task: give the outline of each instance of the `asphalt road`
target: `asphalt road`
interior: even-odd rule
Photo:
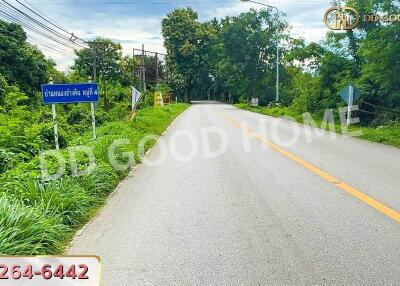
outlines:
[[[229,105],[195,104],[176,121],[162,138],[167,146],[175,146],[181,156],[194,157],[183,163],[169,150],[163,163],[157,166],[140,165],[122,185],[99,216],[88,226],[72,245],[70,254],[97,254],[103,259],[103,286],[147,285],[400,285],[400,150],[395,148],[338,135],[334,140],[329,132],[319,137],[314,131],[309,138],[305,126],[237,109]],[[206,127],[216,127],[226,135],[227,147],[224,153],[216,157],[204,156],[205,142],[215,151],[223,145],[224,139],[213,132],[206,141],[201,130]],[[164,151],[160,143],[145,158],[156,161]],[[297,125],[299,139],[287,144],[292,138]],[[200,152],[192,153],[195,138]]]

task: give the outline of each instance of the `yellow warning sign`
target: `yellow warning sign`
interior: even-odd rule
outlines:
[[[164,106],[163,98],[162,93],[163,92],[155,92],[154,97],[154,107],[163,106]]]

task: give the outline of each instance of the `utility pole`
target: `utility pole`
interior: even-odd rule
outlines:
[[[145,53],[144,44],[142,44],[142,87],[144,92],[146,92],[146,77],[145,60]]]
[[[157,84],[159,80],[159,76],[158,61],[158,53],[155,54],[156,66],[156,84]]]
[[[155,78],[154,80],[156,84],[161,81],[160,80],[160,68],[159,64],[161,63],[160,56],[167,56],[167,55],[160,52],[154,51],[149,51],[145,50],[145,48],[143,44],[142,47],[137,49],[138,48],[133,48],[133,56],[135,59],[135,55],[139,59],[140,63],[139,64],[139,68],[135,73],[134,77],[135,75],[140,81],[140,86],[139,86],[144,93],[147,89],[146,76],[146,55],[151,54],[151,55],[155,55],[155,59],[154,63],[156,64],[155,70]]]
[[[92,131],[93,139],[95,142],[97,138],[96,131],[96,127],[95,110],[95,104],[94,102],[90,102],[91,111],[92,125]],[[93,82],[91,78],[89,76],[89,83],[91,83]]]
[[[135,72],[135,50],[133,47],[132,53],[133,65],[133,69],[132,74],[133,72],[133,78],[132,83],[134,83],[136,75]]]
[[[96,82],[97,82],[97,57],[96,44],[95,40],[92,42],[93,46],[93,81]]]

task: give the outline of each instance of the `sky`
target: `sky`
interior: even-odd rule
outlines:
[[[199,13],[200,22],[215,18],[220,18],[237,15],[248,10],[252,7],[259,9],[260,5],[242,2],[238,0],[223,0],[219,1],[205,0],[112,0],[25,0],[67,30],[84,39],[92,39],[99,36],[113,39],[121,43],[125,54],[132,54],[132,48],[140,48],[143,42],[146,50],[165,52],[161,31],[161,21],[165,16],[176,8],[190,6]],[[292,35],[304,38],[307,42],[323,40],[327,29],[322,21],[325,10],[330,7],[329,0],[289,0],[285,1],[273,0],[258,0],[264,3],[276,6],[281,12],[286,14],[285,18],[292,28]],[[55,60],[59,69],[66,71],[73,62],[73,58],[43,50],[45,54]]]

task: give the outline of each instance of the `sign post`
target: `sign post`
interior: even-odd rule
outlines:
[[[54,134],[55,144],[56,150],[59,150],[58,132],[58,123],[56,109],[56,105],[54,104],[52,104],[53,121],[54,123]]]
[[[343,100],[348,104],[347,121],[347,125],[348,127],[351,123],[351,117],[352,109],[354,102],[358,100],[360,98],[361,94],[361,93],[354,85],[350,85],[345,88],[345,89],[341,91],[340,95]]]
[[[95,109],[94,102],[92,102],[90,103],[91,109],[92,123],[93,135],[93,139],[95,142],[97,138],[96,133],[96,124],[95,113]]]
[[[90,102],[91,111],[92,123],[93,136],[93,140],[96,141],[97,137],[96,132],[96,127],[95,110],[95,104],[94,102]],[[92,80],[90,76],[89,79],[89,83],[92,83]],[[96,63],[96,55],[94,58],[94,63]],[[94,70],[94,75],[96,78],[96,73]]]
[[[353,86],[350,85],[349,88],[349,96],[348,111],[347,122],[347,126],[349,126],[351,121],[351,114],[353,103],[353,99],[354,91]]]
[[[58,122],[57,117],[56,108],[55,104],[52,104],[53,123],[54,125],[54,137],[56,150],[59,150],[58,130]],[[49,83],[51,85],[53,84],[53,80],[51,77]]]
[[[93,130],[93,140],[96,140],[96,133],[95,108],[94,103],[99,101],[99,96],[98,87],[97,83],[90,83],[68,84],[53,84],[50,80],[50,84],[42,85],[42,99],[44,104],[52,106],[54,126],[54,134],[56,149],[59,150],[58,133],[58,124],[56,110],[56,104],[81,103],[90,103],[91,105],[92,124]]]

